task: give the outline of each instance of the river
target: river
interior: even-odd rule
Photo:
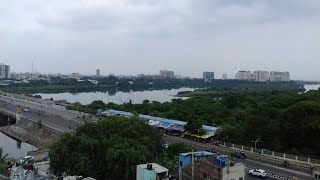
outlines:
[[[28,151],[34,151],[38,149],[30,144],[15,140],[0,132],[0,147],[1,147],[3,151],[2,156],[3,156],[8,153],[8,157],[11,157],[16,159],[26,156]]]
[[[46,93],[39,93],[33,95],[40,95],[44,99],[48,99],[52,98],[55,100],[66,100],[71,103],[79,102],[84,105],[89,104],[93,101],[97,100],[101,100],[105,103],[113,102],[114,103],[120,104],[129,102],[131,100],[133,104],[139,104],[143,102],[143,100],[147,99],[151,101],[167,102],[178,98],[183,99],[187,99],[182,97],[175,97],[179,91],[192,91],[196,89],[192,88],[178,88],[180,89],[162,90],[150,90],[142,91],[120,92],[112,93],[106,92],[94,92],[72,93],[54,93],[50,94]]]
[[[306,92],[312,90],[318,90],[320,88],[320,84],[314,84],[312,85],[305,85],[304,87],[306,90]]]

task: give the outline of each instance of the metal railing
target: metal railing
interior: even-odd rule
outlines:
[[[270,158],[272,158],[280,160],[288,160],[291,162],[299,164],[300,163],[307,165],[315,165],[320,166],[320,160],[316,159],[311,159],[311,158],[294,155],[283,153],[281,153],[265,149],[256,149],[252,147],[249,147],[241,145],[219,141],[216,143],[220,146],[233,149],[236,150],[252,153]]]

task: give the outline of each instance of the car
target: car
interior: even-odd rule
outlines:
[[[263,177],[263,178],[267,176],[267,174],[265,170],[259,169],[251,169],[250,171],[249,169],[249,174],[255,176],[259,177]]]
[[[168,144],[164,144],[163,147],[164,149],[168,149],[169,145]]]
[[[216,153],[216,150],[213,148],[210,149],[209,147],[208,149],[205,150],[212,153]]]
[[[26,156],[22,158],[17,162],[20,164],[26,163],[26,162],[34,159],[34,157],[32,156]]]
[[[247,157],[243,152],[239,152],[238,151],[231,153],[231,157],[239,158],[244,159]]]
[[[28,109],[24,109],[24,112],[29,112],[29,110]]]

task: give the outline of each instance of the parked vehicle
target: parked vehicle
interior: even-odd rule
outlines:
[[[238,151],[231,153],[231,157],[239,158],[244,159],[247,157],[243,152],[239,152]]]
[[[164,144],[163,147],[163,148],[167,150],[169,146],[168,144]]]
[[[286,167],[290,165],[288,161],[284,160],[286,161],[283,161],[282,166]]]
[[[251,169],[250,171],[249,169],[249,174],[254,176],[261,177],[263,178],[267,176],[267,174],[265,170],[259,169]]]
[[[26,156],[22,158],[17,162],[20,164],[26,163],[26,162],[34,159],[34,157],[32,156]]]
[[[216,153],[216,150],[214,148],[208,149],[210,148],[206,149],[206,151],[213,153]]]

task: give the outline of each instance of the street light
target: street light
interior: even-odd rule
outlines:
[[[255,144],[254,148],[255,146],[255,150],[258,142],[264,142],[262,141],[258,138],[255,139],[257,140],[253,140],[251,141],[255,143]]]
[[[197,131],[198,131],[198,136],[201,136],[199,135],[200,133],[201,128],[197,129],[193,129]]]

